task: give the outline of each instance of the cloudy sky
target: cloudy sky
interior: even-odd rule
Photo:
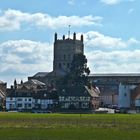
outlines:
[[[76,32],[78,37],[81,33],[84,35],[85,53],[88,59],[88,64],[90,67],[92,73],[112,73],[117,72],[121,73],[128,72],[140,72],[140,64],[139,66],[140,58],[140,10],[140,0],[60,0],[1,0],[0,3],[0,79],[11,84],[15,78],[19,80],[21,79],[25,81],[28,76],[31,76],[40,71],[43,72],[47,72],[52,71],[53,51],[54,33],[57,32],[60,39],[64,33],[66,36],[68,33],[68,25],[71,25],[71,33]]]

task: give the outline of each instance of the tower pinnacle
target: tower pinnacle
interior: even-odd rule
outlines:
[[[69,25],[68,35],[68,39],[70,39],[70,29],[71,25]]]

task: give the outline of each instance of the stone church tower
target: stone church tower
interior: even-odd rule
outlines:
[[[34,79],[38,80],[47,84],[50,83],[59,77],[63,76],[69,72],[73,58],[74,54],[81,53],[83,54],[84,52],[83,36],[82,34],[80,40],[77,40],[76,37],[76,33],[73,34],[73,38],[71,39],[69,33],[69,37],[65,39],[65,36],[63,35],[62,39],[58,39],[57,37],[57,33],[55,33],[54,38],[54,50],[53,71],[51,72],[39,72],[33,76],[32,77],[28,77],[28,80]]]
[[[54,54],[53,69],[53,73],[57,76],[62,76],[66,74],[68,72],[69,72],[71,65],[71,63],[73,59],[74,54],[81,53],[83,54],[84,52],[83,35],[81,35],[81,39],[79,40],[76,39],[76,33],[73,34],[73,38],[72,40],[69,36],[66,40],[64,34],[62,38],[63,39],[58,39],[57,37],[57,33],[55,33],[54,38]]]

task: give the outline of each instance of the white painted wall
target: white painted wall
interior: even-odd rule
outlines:
[[[135,100],[135,105],[136,107],[140,107],[140,99],[136,99],[138,100]]]
[[[14,109],[18,110],[27,109],[31,109],[35,107],[35,99],[31,97],[11,97],[13,98],[9,97],[6,97],[6,108],[7,110]],[[49,99],[38,99],[38,102],[36,103],[41,104],[41,108],[43,109],[47,109],[48,108],[48,104],[53,104],[53,100]],[[20,108],[18,105],[18,104],[22,105]],[[28,105],[30,104],[31,106]]]
[[[121,108],[130,108],[131,104],[130,105],[131,99],[131,90],[135,88],[136,86],[135,85],[131,85],[123,84],[120,83],[119,88],[119,102],[118,106]]]
[[[10,108],[15,109],[16,107],[16,98],[14,97],[6,97],[6,109],[9,110]]]

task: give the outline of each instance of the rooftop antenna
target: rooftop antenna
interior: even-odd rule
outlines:
[[[70,39],[70,29],[71,25],[67,26],[69,27],[68,34],[68,39]]]

